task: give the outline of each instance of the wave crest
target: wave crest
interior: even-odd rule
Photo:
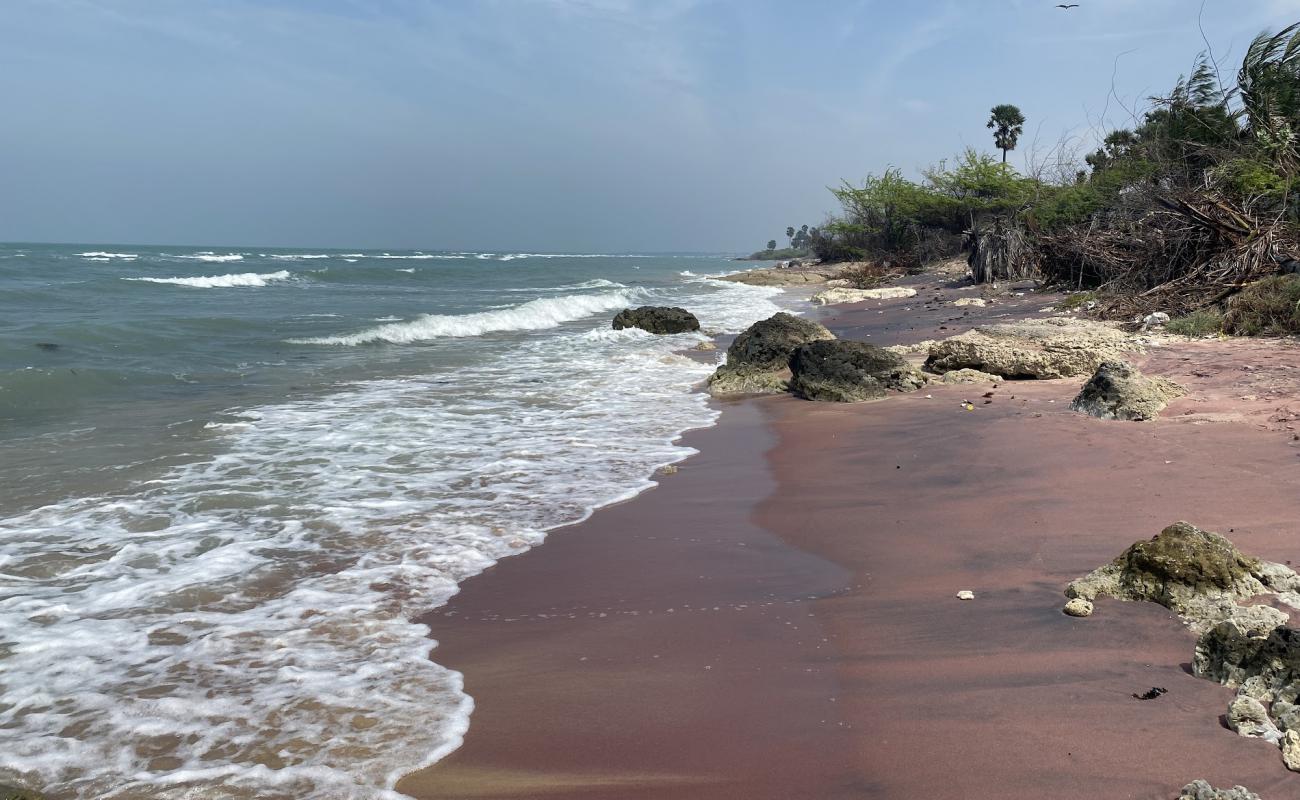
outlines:
[[[296,344],[357,345],[375,342],[402,344],[441,338],[475,336],[495,332],[537,330],[557,327],[562,323],[579,319],[598,313],[626,307],[633,303],[634,292],[615,291],[596,294],[572,295],[536,299],[519,305],[498,310],[461,315],[427,315],[411,321],[383,325],[348,335],[288,340]]]
[[[289,280],[293,276],[286,269],[271,273],[244,273],[209,276],[159,278],[147,277],[123,278],[129,281],[176,285],[201,288],[263,287],[272,282]]]

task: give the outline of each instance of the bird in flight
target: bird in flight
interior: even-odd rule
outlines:
[[[1079,7],[1079,4],[1075,3],[1076,4],[1059,4],[1055,7],[1066,10],[1073,8]]]

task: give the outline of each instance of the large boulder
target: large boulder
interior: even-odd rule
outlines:
[[[1012,378],[1059,378],[1094,372],[1103,361],[1119,359],[1126,352],[1137,348],[1130,337],[1116,328],[1095,321],[1066,318],[1050,318],[984,326],[935,343],[931,346],[925,368],[929,371],[939,373],[968,368]]]
[[[1155,419],[1169,401],[1185,394],[1185,388],[1164,378],[1144,376],[1137,368],[1124,361],[1105,361],[1099,367],[1071,404],[1071,409],[1102,419],[1141,421]]]
[[[790,359],[791,376],[790,389],[804,399],[840,402],[859,402],[883,397],[890,391],[914,391],[925,384],[925,378],[902,356],[866,342],[836,340],[821,340],[802,345],[796,348]]]
[[[840,304],[862,302],[867,300],[880,299],[909,298],[917,295],[917,289],[910,287],[889,287],[869,289],[861,289],[836,287],[817,293],[811,297],[811,302],[818,305]]]
[[[1237,607],[1237,601],[1273,591],[1295,591],[1299,578],[1289,568],[1242,554],[1231,541],[1216,533],[1205,531],[1185,522],[1176,522],[1151,539],[1135,543],[1113,561],[1070,583],[1065,592],[1068,598],[1081,597],[1092,602],[1100,594],[1120,599],[1155,602],[1177,612],[1197,630],[1204,630],[1231,616]]]
[[[790,357],[798,346],[811,342],[836,338],[824,326],[781,311],[774,316],[756,323],[736,338],[727,351],[726,362],[716,370],[709,380],[710,392],[715,395],[778,393],[786,391],[789,375]]]
[[[691,332],[700,330],[699,320],[690,312],[680,307],[642,306],[643,307],[625,309],[617,314],[612,323],[613,329],[638,328],[654,334],[664,335]]]

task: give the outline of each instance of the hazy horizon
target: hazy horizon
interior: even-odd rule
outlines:
[[[0,240],[22,243],[221,243],[207,246],[575,252],[742,253],[782,236],[787,225],[818,224],[836,206],[826,187],[895,165],[912,174],[969,146],[993,150],[984,124],[991,105],[1015,102],[1029,119],[1014,164],[1067,138],[1080,149],[1110,127],[1124,125],[1144,97],[1167,91],[1209,41],[1228,81],[1250,37],[1300,19],[1300,0],[1207,1],[1198,26],[1199,0],[1088,0],[1065,12],[1049,0],[1004,0],[975,8],[951,2],[896,4],[870,0],[809,3],[795,10],[773,0],[480,0],[458,3],[429,0],[232,0],[15,0],[0,31],[0,82],[8,101],[0,145],[9,190],[0,201]]]

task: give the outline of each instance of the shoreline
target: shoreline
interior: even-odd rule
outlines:
[[[1060,615],[1063,585],[1178,518],[1227,533],[1246,551],[1283,561],[1289,544],[1284,522],[1299,513],[1294,445],[1256,410],[1254,425],[1219,421],[1242,410],[1233,380],[1197,377],[1210,360],[1300,358],[1283,343],[1188,342],[1154,350],[1137,362],[1177,371],[1193,390],[1153,423],[1102,422],[1066,410],[1080,379],[1006,384],[975,414],[957,414],[958,402],[977,387],[952,386],[860,405],[810,403],[783,396],[712,402],[724,412],[715,427],[688,432],[680,442],[700,450],[654,488],[550,534],[546,543],[467,581],[449,604],[427,616],[438,662],[461,672],[476,706],[463,747],[436,765],[406,776],[397,788],[417,798],[498,797],[1043,797],[1170,797],[1194,778],[1247,786],[1267,797],[1300,789],[1271,746],[1237,737],[1217,722],[1232,691],[1184,672],[1194,638],[1162,607],[1103,601],[1093,619],[1077,620]],[[843,337],[896,345],[952,335],[977,322],[1030,316],[1052,301],[1039,294],[1005,295],[986,308],[954,308],[949,301],[980,290],[954,288],[940,275],[904,279],[928,290],[919,297],[826,307],[811,315]],[[1170,695],[1146,703],[1128,696],[1154,685],[1170,686]],[[954,599],[958,589],[975,590],[973,603]],[[927,302],[940,284],[945,302]]]

